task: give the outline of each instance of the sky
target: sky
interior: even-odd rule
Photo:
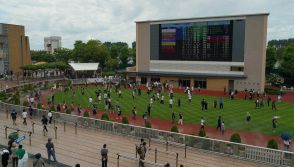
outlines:
[[[49,36],[62,36],[62,47],[69,48],[73,48],[74,41],[79,40],[86,41],[90,39],[97,39],[103,42],[107,41],[116,42],[121,41],[126,42],[130,45],[136,38],[135,21],[165,19],[200,17],[224,15],[246,14],[257,13],[270,13],[268,23],[268,40],[275,39],[279,39],[294,38],[294,0],[0,0],[0,23],[16,24],[25,26],[26,35],[29,36],[31,49],[38,50],[43,49],[44,37]]]

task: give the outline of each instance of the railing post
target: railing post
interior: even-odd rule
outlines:
[[[149,136],[149,148],[151,145],[151,138]]]
[[[32,132],[29,132],[29,144],[31,147],[31,138]]]
[[[168,141],[166,141],[166,151],[168,151]]]
[[[66,130],[66,122],[64,122],[64,133]]]
[[[135,155],[137,159],[137,153],[138,155],[137,151],[138,147],[139,146],[135,145]]]
[[[55,139],[57,139],[57,127],[56,126],[54,127],[55,133]]]
[[[155,148],[155,163],[157,163],[157,148]]]
[[[75,124],[75,134],[77,134],[77,121]]]
[[[33,121],[32,126],[32,132],[34,135],[34,127],[35,123]]]
[[[9,127],[5,126],[5,134],[6,140],[8,138],[7,133],[7,128]]]
[[[56,122],[57,121],[53,120],[53,124],[55,128],[56,126],[55,127]]]
[[[187,145],[185,143],[185,157],[186,159],[187,151]]]
[[[178,167],[178,153],[176,153],[176,167]]]
[[[120,155],[118,153],[117,156],[118,154],[117,161],[117,167],[119,167],[119,159]]]
[[[9,118],[8,109],[6,107],[6,118],[8,119]]]

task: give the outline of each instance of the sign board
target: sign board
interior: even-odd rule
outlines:
[[[26,136],[25,138],[25,135],[20,136],[18,139],[15,140],[16,144],[18,144],[24,140],[25,140]]]

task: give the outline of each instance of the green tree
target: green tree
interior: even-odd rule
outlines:
[[[45,51],[39,50],[31,50],[30,52],[32,60],[32,61],[41,62],[52,62],[56,61],[55,57],[54,56],[50,54]]]
[[[63,48],[57,48],[59,49],[55,49],[54,54],[53,54],[57,61],[68,62],[72,57],[72,51],[71,49]]]
[[[117,59],[119,55],[119,53],[117,47],[118,46],[112,45],[110,50],[110,54],[112,59]]]
[[[72,54],[72,59],[75,61],[81,61],[82,59],[83,54],[84,56],[85,48],[86,44],[84,43],[80,40],[76,41],[74,44],[74,48]]]
[[[281,73],[283,77],[294,77],[294,44],[290,45],[285,48],[285,50],[282,55],[280,62],[280,69],[279,67],[280,73]]]
[[[124,68],[128,66],[128,62],[130,54],[129,51],[128,47],[124,46],[126,47],[122,48],[119,58],[120,60],[120,68]]]
[[[117,70],[119,66],[118,59],[113,59],[109,58],[106,63],[106,68],[109,70]]]
[[[273,69],[276,62],[277,61],[276,56],[276,49],[272,47],[268,47],[266,51],[266,72],[268,73]]]

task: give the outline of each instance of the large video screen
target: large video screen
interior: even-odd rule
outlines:
[[[245,25],[245,19],[236,19],[234,20],[225,20],[185,22],[177,23],[166,23],[162,24],[154,23],[150,24],[150,60],[162,60],[197,61],[222,61],[243,62],[244,60]]]
[[[159,60],[184,60],[207,61],[232,61],[232,42],[233,26],[232,21],[207,21],[205,22],[176,23],[170,24],[161,24],[159,34]]]

